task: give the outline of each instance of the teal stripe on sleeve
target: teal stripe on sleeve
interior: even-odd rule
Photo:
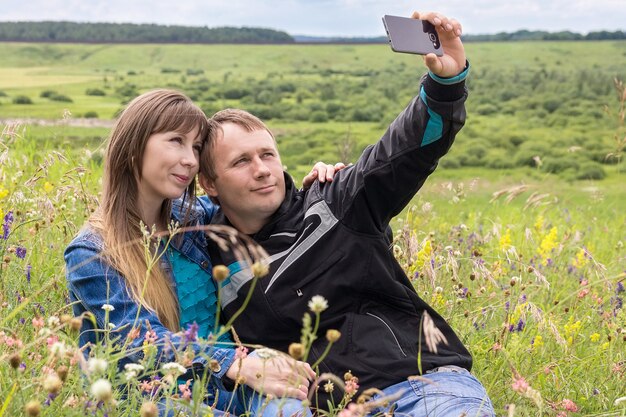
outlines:
[[[420,90],[420,97],[422,101],[426,104],[429,117],[425,131],[423,136],[421,145],[422,147],[432,143],[440,139],[443,135],[443,122],[441,116],[433,111],[428,105],[428,100],[427,96],[423,87]]]

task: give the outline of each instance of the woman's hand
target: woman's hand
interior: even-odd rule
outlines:
[[[327,181],[332,182],[334,175],[338,172],[346,167],[345,163],[339,162],[333,165],[328,164],[321,162],[317,162],[313,167],[309,173],[303,178],[302,185],[304,189],[308,189],[313,184],[315,180],[319,180],[322,184]]]
[[[262,358],[256,355],[252,354],[240,360],[236,360],[226,373],[227,377],[234,380],[239,377],[243,377],[244,383],[263,395],[271,395],[276,398],[287,397],[293,397],[303,401],[307,398],[310,381],[315,378],[315,373],[308,363],[299,361],[279,352],[275,352],[270,358]]]

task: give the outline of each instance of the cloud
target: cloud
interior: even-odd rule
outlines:
[[[42,0],[0,0],[0,19],[5,21],[26,20],[60,20],[102,22],[125,22],[171,24],[197,26],[249,26],[275,28],[293,34],[358,36],[374,36],[384,34],[380,19],[383,14],[409,15],[417,6],[422,10],[438,10],[461,21],[466,33],[492,33],[523,29],[556,31],[567,29],[583,33],[592,30],[624,30],[626,23],[623,0],[517,0],[449,0],[445,2],[438,0],[423,0],[417,3],[409,0],[399,0],[392,2],[380,0],[267,0],[263,2],[255,0]]]

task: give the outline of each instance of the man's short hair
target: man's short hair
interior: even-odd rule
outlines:
[[[223,132],[221,126],[224,124],[231,123],[240,127],[249,133],[258,130],[266,130],[275,141],[274,136],[265,123],[260,119],[247,111],[239,109],[225,109],[216,113],[208,119],[209,123],[209,129],[207,141],[202,151],[200,158],[200,175],[212,180],[216,180],[217,176],[215,170],[215,162],[212,157],[213,152],[217,138],[219,132]]]

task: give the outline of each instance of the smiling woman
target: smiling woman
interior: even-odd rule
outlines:
[[[97,350],[101,332],[114,324],[114,348],[122,353],[118,366],[122,372],[137,363],[147,366],[144,357],[148,345],[154,347],[155,367],[179,369],[182,382],[193,380],[196,375],[206,377],[196,382],[205,385],[207,403],[237,415],[247,413],[252,416],[311,415],[301,402],[306,396],[309,380],[315,375],[308,364],[280,356],[270,362],[252,354],[235,360],[235,350],[230,335],[218,327],[216,285],[211,276],[211,263],[206,249],[207,239],[202,230],[178,231],[176,236],[167,240],[168,225],[174,222],[184,227],[207,225],[215,209],[208,199],[195,199],[195,177],[199,168],[199,157],[207,137],[209,124],[202,110],[183,94],[172,90],[155,90],[135,98],[121,114],[110,135],[105,158],[101,204],[83,229],[65,251],[68,288],[75,315],[94,320],[83,320],[80,342],[92,356]],[[224,384],[242,377],[249,383],[230,393]],[[164,399],[161,406],[165,413],[171,405]],[[277,399],[270,401],[262,394],[270,394]]]

